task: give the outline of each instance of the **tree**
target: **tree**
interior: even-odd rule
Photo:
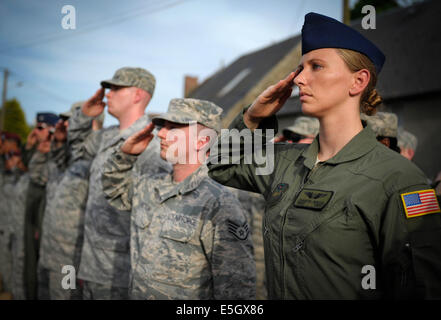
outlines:
[[[6,101],[5,106],[4,130],[5,131],[14,133],[18,134],[21,138],[22,142],[24,143],[27,137],[31,130],[25,119],[25,115],[23,111],[19,102],[14,98],[14,99]]]
[[[386,11],[392,8],[399,7],[399,4],[394,0],[359,0],[354,6],[351,10],[350,14],[351,20],[353,20],[364,17],[363,16],[362,12],[362,8],[366,5],[371,5],[375,7],[376,14],[380,13],[381,12]]]

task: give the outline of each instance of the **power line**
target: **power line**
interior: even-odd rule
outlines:
[[[98,30],[107,26],[122,23],[130,19],[136,18],[143,15],[147,15],[159,12],[170,8],[178,5],[182,3],[190,0],[176,0],[156,8],[144,7],[144,9],[139,9],[135,12],[131,13],[132,10],[128,12],[124,15],[117,17],[104,23],[86,26],[81,30],[79,30],[74,33],[66,34],[67,33],[59,34],[49,35],[43,38],[31,41],[23,44],[0,49],[0,53],[13,50],[26,48],[41,44],[57,41],[80,35]]]
[[[44,94],[47,96],[64,104],[71,104],[71,101],[69,101],[63,97],[51,91],[37,83],[27,80],[26,79],[23,75],[21,75],[14,71],[9,71],[9,74],[13,76],[15,75],[17,78],[17,76],[25,83],[35,87],[35,88],[39,90],[39,92]]]

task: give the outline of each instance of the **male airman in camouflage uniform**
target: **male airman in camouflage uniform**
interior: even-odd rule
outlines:
[[[23,281],[24,263],[24,245],[23,241],[24,235],[24,218],[26,189],[29,182],[25,167],[22,161],[20,149],[20,137],[16,134],[5,132],[1,132],[0,143],[0,248],[0,272],[3,282],[3,291],[7,292],[7,296],[11,294],[14,299],[24,299],[24,285]]]
[[[146,175],[133,178],[128,172],[139,154],[152,138],[153,124],[131,137],[120,149],[116,149],[113,155],[105,165],[103,183],[104,190],[113,206],[125,210],[132,210],[131,257],[132,262],[130,292],[131,298],[136,299],[255,299],[255,266],[252,252],[253,248],[246,217],[236,197],[224,187],[207,177],[207,168],[204,164],[209,143],[215,139],[220,129],[220,117],[222,110],[211,102],[193,99],[172,99],[167,113],[153,118],[153,123],[162,126],[157,136],[161,139],[161,157],[173,163],[173,173],[150,176]]]
[[[265,275],[264,246],[263,248],[263,216],[265,209],[265,200],[262,195],[244,190],[226,187],[237,197],[247,217],[247,219],[251,228],[251,234],[254,250],[254,257],[256,268],[256,300],[263,300],[267,299],[267,293]]]
[[[5,175],[4,183],[2,187],[3,194],[8,201],[1,201],[2,205],[1,207],[9,212],[10,222],[9,226],[10,228],[10,241],[9,245],[11,250],[12,260],[12,269],[10,282],[13,299],[18,300],[25,299],[24,274],[25,253],[24,250],[24,230],[25,210],[27,191],[29,184],[29,174],[25,172],[23,166],[17,166]]]
[[[367,122],[376,135],[377,140],[389,148],[397,152],[401,152],[398,146],[397,136],[398,132],[398,118],[396,114],[388,112],[378,112],[371,116],[368,116],[362,112],[361,119]]]
[[[48,160],[52,135],[56,124],[59,120],[58,116],[52,113],[37,113],[36,127],[31,133],[28,139],[24,158],[30,158],[28,165],[30,180],[26,198],[25,227],[25,277],[26,293],[27,299],[36,299],[38,294],[37,265],[38,260],[43,216],[44,216],[46,193],[46,185],[49,175]]]
[[[64,154],[52,154],[49,180],[47,184],[47,201],[43,224],[43,228],[41,244],[39,265],[41,288],[45,285],[45,292],[41,292],[40,298],[51,299],[79,299],[81,295],[81,287],[77,284],[75,289],[67,290],[62,288],[61,283],[64,276],[61,269],[66,265],[72,265],[77,271],[79,266],[79,249],[81,251],[84,211],[87,198],[88,182],[88,176],[90,164],[90,160],[81,160],[75,161],[77,157],[73,151],[69,142],[64,144]],[[69,111],[59,114],[63,121],[58,124],[55,138],[60,131],[58,140],[69,140],[67,134],[68,121],[74,110],[81,108],[83,102],[78,102],[73,104]],[[104,114],[99,117],[103,118]]]
[[[400,149],[400,153],[409,160],[412,160],[415,154],[416,148],[417,150],[418,141],[417,137],[408,131],[404,130],[403,128],[399,128],[397,137],[398,141],[398,146]]]
[[[48,240],[52,232],[52,222],[56,213],[56,208],[54,208],[54,202],[56,193],[59,187],[59,183],[65,172],[69,155],[68,153],[67,134],[67,121],[61,118],[56,125],[54,134],[52,136],[50,151],[48,155],[46,166],[43,169],[47,171],[46,194],[45,206],[40,237],[40,244],[39,257],[37,269],[38,283],[38,298],[42,300],[50,299],[49,289],[50,281],[49,275],[51,270],[50,266],[53,262],[48,256],[52,250],[52,246]],[[39,173],[34,171],[34,174]]]
[[[0,186],[0,262],[0,275],[2,282],[4,292],[11,292],[12,259],[11,244],[11,229],[13,226],[13,217],[11,213],[11,204],[7,187],[6,186],[11,180],[14,181],[21,171],[16,166],[19,160],[20,155],[18,152],[18,148],[14,151],[10,150],[4,155],[5,159],[4,168],[1,168],[0,174],[2,182]]]
[[[301,116],[296,118],[292,126],[288,127],[283,130],[283,136],[279,138],[276,138],[275,142],[279,142],[286,141],[292,143],[304,143],[308,144],[312,143],[312,142],[319,132],[319,122],[317,118],[309,117],[305,116]]]
[[[130,260],[129,251],[130,227],[130,213],[114,209],[107,203],[102,190],[101,178],[103,165],[111,155],[114,146],[124,141],[131,135],[147,125],[148,117],[143,113],[153,94],[155,86],[155,78],[149,71],[139,68],[130,68],[126,67],[116,71],[113,79],[101,82],[102,88],[98,90],[94,96],[83,104],[82,109],[75,111],[69,123],[68,133],[73,142],[72,148],[76,148],[80,160],[92,160],[89,179],[89,186],[84,225],[84,240],[78,277],[84,280],[83,299],[126,299],[129,281]],[[168,165],[159,156],[159,147],[158,142],[154,141],[139,158],[132,173],[138,175],[147,172],[155,172],[168,169]],[[107,96],[108,112],[119,120],[119,125],[92,132],[92,119],[104,111],[104,88],[111,88]]]
[[[49,258],[52,263],[52,268],[49,275],[50,285],[49,290],[51,299],[82,299],[82,287],[77,276],[76,281],[75,289],[64,289],[61,285],[62,278],[67,276],[61,272],[63,267],[69,265],[74,267],[77,275],[79,268],[83,240],[84,224],[84,214],[86,206],[89,186],[89,173],[91,161],[82,159],[76,154],[76,150],[71,148],[68,166],[62,178],[61,179],[54,197],[54,207],[56,211],[51,228],[51,233],[49,239],[51,250],[48,255]],[[97,124],[97,130],[102,127],[104,119],[104,112],[93,121]],[[82,104],[74,104],[72,111],[80,109]],[[70,138],[68,135],[68,140],[70,143]]]

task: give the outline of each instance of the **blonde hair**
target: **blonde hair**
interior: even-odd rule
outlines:
[[[369,82],[367,86],[363,92],[360,101],[360,111],[368,115],[372,115],[376,113],[376,108],[382,101],[382,99],[375,88],[377,81],[377,75],[376,70],[373,64],[369,58],[363,54],[352,50],[346,49],[337,49],[337,52],[342,58],[348,67],[352,72],[356,72],[362,69],[367,69],[370,74],[370,78]]]

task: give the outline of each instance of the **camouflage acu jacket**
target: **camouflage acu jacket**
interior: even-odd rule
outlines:
[[[129,250],[130,228],[130,212],[118,210],[109,205],[104,196],[101,182],[103,165],[111,155],[115,146],[121,144],[130,136],[144,127],[148,124],[148,116],[144,115],[128,128],[122,131],[116,126],[92,132],[92,122],[93,118],[85,116],[80,109],[76,109],[70,121],[68,132],[77,159],[92,160],[89,178],[88,198],[86,206],[84,222],[84,237],[79,274],[79,278],[97,283],[119,287],[128,287],[130,264]],[[155,140],[140,156],[134,167],[132,174],[137,175],[147,172],[157,172],[168,166],[159,156],[159,143]]]
[[[237,199],[231,192],[207,176],[207,169],[204,165],[180,183],[173,183],[171,174],[161,174],[154,176],[141,176],[134,179],[125,174],[136,157],[117,152],[108,161],[104,169],[103,186],[111,204],[122,209],[132,210],[131,229],[131,277],[130,294],[132,299],[255,299],[255,264],[253,258],[253,247],[249,229],[244,212]]]

